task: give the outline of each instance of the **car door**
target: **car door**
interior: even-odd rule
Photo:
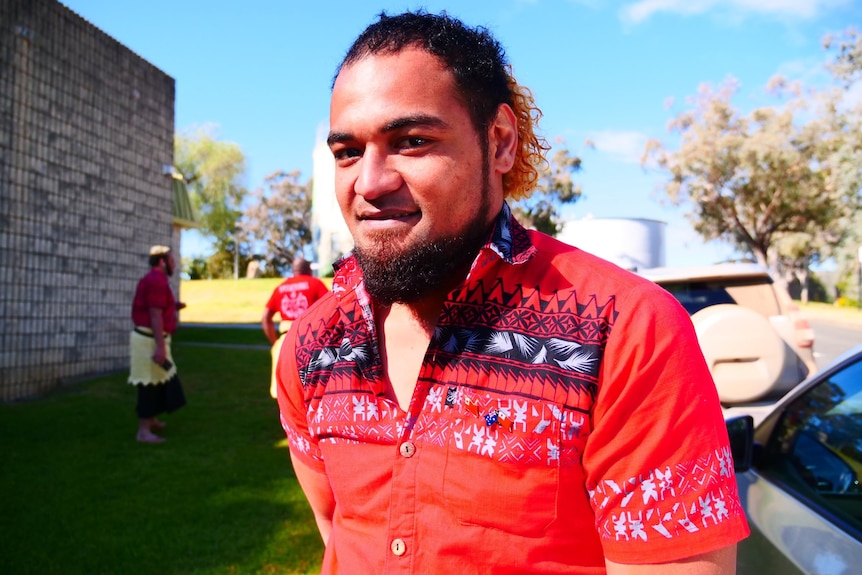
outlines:
[[[753,534],[738,546],[738,575],[794,575],[798,574],[845,575],[862,572],[862,357],[856,356],[855,360],[841,364],[837,369],[825,371],[816,383],[780,407],[759,426],[755,433],[756,450],[752,469],[738,475],[741,499]]]

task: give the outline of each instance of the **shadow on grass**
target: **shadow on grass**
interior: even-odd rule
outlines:
[[[263,346],[268,349],[270,344],[260,327],[251,328],[243,327],[229,327],[230,324],[222,324],[227,327],[211,327],[183,326],[178,330],[173,339],[176,344],[199,344],[204,343],[237,345],[242,346]]]
[[[318,572],[323,547],[307,504],[295,479],[274,402],[269,396],[270,357],[267,351],[175,345],[174,353],[189,405],[165,417],[167,442],[157,445],[136,443],[135,389],[125,383],[125,372],[68,387],[40,400],[0,406],[0,491],[3,501],[0,516],[0,573],[81,575],[104,574],[297,574]]]

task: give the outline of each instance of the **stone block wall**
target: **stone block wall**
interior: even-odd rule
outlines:
[[[0,0],[0,402],[38,396],[58,386],[98,374],[127,369],[131,301],[137,280],[148,270],[147,254],[150,244],[178,244],[172,224],[172,187],[164,167],[173,164],[174,107],[175,87],[174,80],[55,0]]]

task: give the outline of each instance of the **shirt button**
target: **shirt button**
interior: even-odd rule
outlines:
[[[401,538],[397,538],[392,541],[391,546],[391,550],[394,555],[398,556],[402,556],[406,551],[406,544]]]
[[[400,445],[399,450],[401,455],[406,458],[410,458],[415,454],[416,450],[415,446],[411,441],[406,441]]]

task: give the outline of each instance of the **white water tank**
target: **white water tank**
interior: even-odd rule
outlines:
[[[577,247],[614,263],[619,266],[632,271],[665,266],[665,234],[666,222],[657,220],[638,218],[588,218],[566,222],[557,237],[563,242]]]

